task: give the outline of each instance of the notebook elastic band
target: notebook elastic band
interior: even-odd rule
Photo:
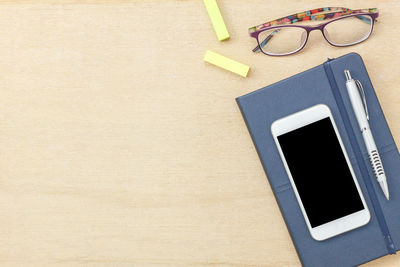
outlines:
[[[361,152],[354,132],[343,101],[332,70],[330,64],[330,60],[329,60],[323,64],[325,71],[331,87],[332,92],[336,101],[338,107],[345,127],[353,150],[355,154],[364,182],[370,197],[375,214],[386,244],[387,248],[389,254],[395,254],[396,250],[383,214],[382,210],[380,206],[370,177]]]

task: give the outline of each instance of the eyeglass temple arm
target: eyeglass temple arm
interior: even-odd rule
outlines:
[[[289,19],[285,21],[284,18],[296,17],[300,14],[307,13],[305,12],[296,14],[276,20],[277,24],[277,25],[284,24],[292,24],[298,22],[309,20],[324,20],[332,18],[334,14],[340,14],[340,16],[346,15],[345,11],[351,11],[350,9],[344,8],[336,8],[342,10],[343,10],[342,14],[335,12],[320,14],[325,12],[327,11],[323,11],[316,13],[312,14],[311,16],[293,19],[289,20]],[[257,53],[261,51],[261,47],[262,49],[274,35],[279,32],[280,29],[277,29],[269,34],[261,43],[251,50],[256,53]],[[366,23],[370,24],[370,20],[362,16],[355,16],[359,19]]]

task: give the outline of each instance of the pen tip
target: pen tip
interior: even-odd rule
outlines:
[[[386,182],[386,179],[384,180],[379,181],[380,186],[383,192],[383,193],[387,200],[389,200],[389,193],[388,186]]]
[[[385,196],[388,201],[390,199],[389,192],[387,188],[384,188],[387,190],[383,190]]]

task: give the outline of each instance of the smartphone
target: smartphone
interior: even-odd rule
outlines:
[[[328,105],[319,104],[275,121],[271,126],[271,131],[283,163],[310,233],[315,240],[321,241],[362,226],[368,223],[370,219],[370,214],[350,161]]]

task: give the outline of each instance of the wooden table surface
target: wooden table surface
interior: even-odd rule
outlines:
[[[251,52],[255,41],[247,35],[247,27],[286,15],[326,5],[326,1],[264,1],[219,0],[219,4],[231,36],[230,40],[221,43],[217,39],[201,0],[55,2],[46,0],[39,2],[7,1],[0,4],[0,265],[5,266],[241,266],[300,266],[298,258],[234,98],[320,64],[327,59],[355,51],[363,57],[396,142],[400,142],[400,124],[399,63],[400,3],[396,1],[336,1],[335,5],[355,8],[380,7],[380,16],[371,38],[362,44],[346,48],[336,48],[329,45],[318,31],[312,32],[307,47],[300,53],[287,57],[271,57]],[[203,62],[202,58],[207,48],[252,66],[248,76],[243,78]],[[364,266],[400,267],[400,256],[387,256]]]

